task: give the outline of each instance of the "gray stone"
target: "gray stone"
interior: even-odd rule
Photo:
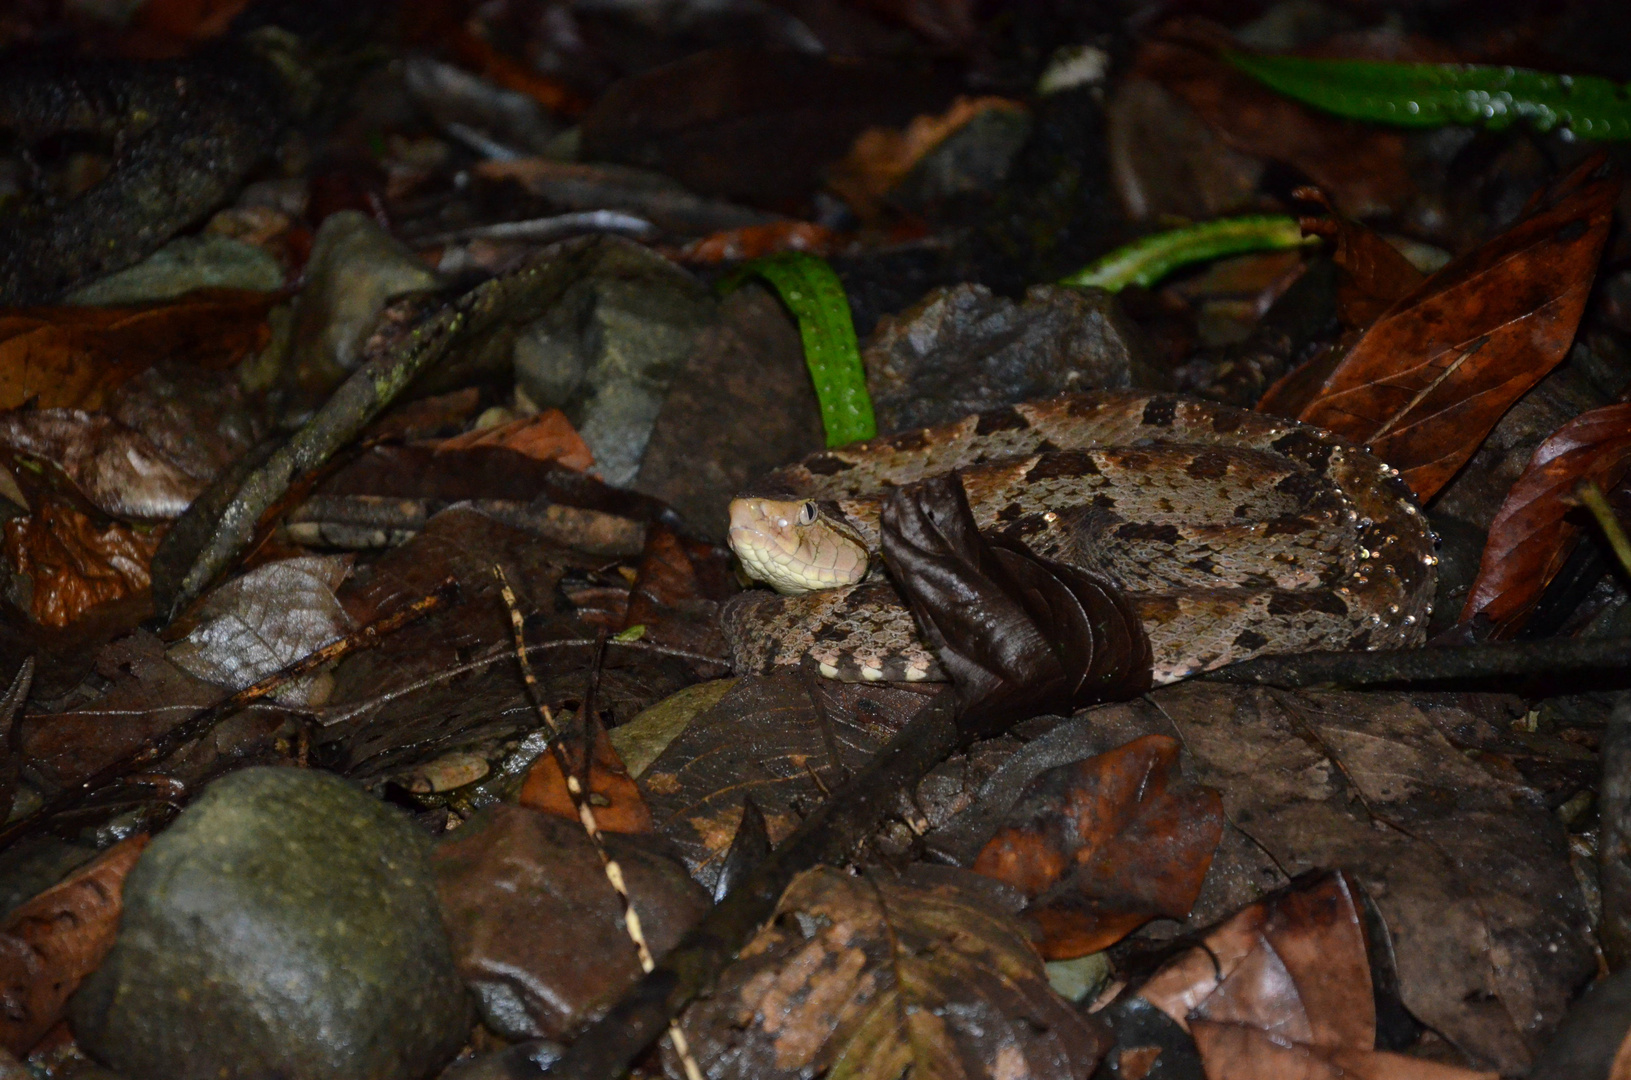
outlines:
[[[307,280],[296,305],[293,360],[302,382],[312,388],[337,381],[361,362],[361,347],[388,302],[399,297],[436,288],[441,281],[434,271],[369,217],[357,211],[347,210],[328,215],[316,234],[306,272]]]
[[[798,330],[773,294],[751,283],[730,294],[720,306],[720,324],[706,332],[660,410],[634,487],[667,501],[694,527],[714,539],[725,536],[728,502],[752,480],[771,469],[821,449],[825,444],[819,409]]]
[[[147,850],[125,884],[122,926],[112,953],[70,1003],[79,1045],[132,1080],[219,1080],[225,1078],[372,1080],[423,1077],[453,1056],[468,1034],[469,1002],[454,966],[427,863],[429,841],[401,814],[330,774],[296,769],[250,768],[215,781]]]
[[[262,248],[218,234],[206,233],[174,239],[143,261],[73,291],[65,299],[67,303],[88,306],[137,304],[169,299],[200,288],[232,288],[271,292],[284,286],[284,270],[278,260]]]
[[[1111,295],[1101,290],[1044,285],[1032,287],[1021,304],[995,295],[982,285],[964,284],[932,290],[917,304],[898,315],[883,318],[862,353],[881,431],[888,432],[946,422],[979,411],[1072,391],[1107,387],[1160,386],[1160,378],[1147,361],[1142,337]]]
[[[699,335],[717,319],[716,306],[705,287],[682,268],[638,244],[612,237],[600,237],[587,249],[582,276],[516,337],[513,355],[516,379],[522,392],[537,406],[560,408],[567,414],[594,454],[597,470],[609,484],[626,484],[634,479],[669,388],[691,355]]]
[[[1008,175],[1013,162],[1033,128],[1029,113],[1018,107],[994,107],[981,110],[922,157],[889,193],[890,202],[916,212],[927,212],[958,197],[994,191]]]

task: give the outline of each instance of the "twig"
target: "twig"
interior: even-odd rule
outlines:
[[[559,727],[541,692],[527,655],[523,618],[502,568],[493,566],[511,622],[517,659],[529,694],[538,713],[551,733],[550,747],[580,821],[595,849],[607,878],[618,898],[627,935],[634,944],[642,970],[649,975],[655,967],[655,961],[628,892],[622,869],[607,848],[584,783],[570,761],[559,736]],[[688,1080],[704,1080],[703,1075],[677,1022],[669,1020],[668,1034]],[[591,679],[590,688],[580,709],[587,736],[593,725],[595,679]],[[584,773],[592,763],[593,743],[584,748]],[[601,654],[597,652],[597,666]]]
[[[1293,689],[1332,686],[1369,686],[1398,683],[1424,683],[1532,675],[1560,675],[1599,671],[1626,671],[1631,668],[1631,637],[1593,639],[1553,639],[1544,641],[1365,652],[1317,652],[1260,657],[1196,676],[1203,681],[1242,683]]]
[[[0,830],[0,851],[50,818],[76,808],[103,787],[123,779],[147,765],[164,760],[186,744],[205,735],[226,718],[250,704],[285,687],[290,682],[357,651],[377,646],[386,636],[448,605],[457,596],[458,584],[451,577],[433,591],[389,615],[319,649],[213,705],[203,709],[147,742],[141,749],[97,771],[88,778],[62,792],[33,813]]]

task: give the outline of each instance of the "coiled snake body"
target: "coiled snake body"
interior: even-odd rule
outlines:
[[[1129,391],[1099,391],[1029,403],[827,451],[775,472],[731,505],[731,543],[749,573],[781,591],[751,590],[730,601],[722,618],[738,672],[766,672],[783,665],[810,663],[826,676],[851,681],[937,681],[945,678],[893,587],[878,567],[879,513],[890,488],[959,469],[978,526],[1020,540],[1038,554],[1097,572],[1130,593],[1151,642],[1158,685],[1263,653],[1327,649],[1396,648],[1419,643],[1431,610],[1436,564],[1432,531],[1396,472],[1373,456],[1318,428],[1207,401]]]

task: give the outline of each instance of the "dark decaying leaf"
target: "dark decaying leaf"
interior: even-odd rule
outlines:
[[[85,977],[97,969],[112,945],[120,921],[123,882],[147,844],[147,834],[139,834],[117,844],[65,880],[17,908],[0,929],[0,1044],[13,1053],[24,1054],[65,1015],[67,1001]]]
[[[1366,216],[1404,208],[1415,190],[1405,160],[1405,142],[1398,133],[1373,126],[1338,120],[1275,94],[1216,56],[1216,46],[1233,44],[1227,32],[1203,20],[1186,19],[1165,23],[1159,36],[1141,45],[1133,66],[1133,75],[1155,81],[1183,100],[1232,150],[1293,166],[1333,196],[1334,202],[1349,216]]]
[[[1584,308],[1621,185],[1620,177],[1595,158],[1558,181],[1518,223],[1480,247],[1456,259],[1380,316],[1326,379],[1296,418],[1328,429],[1372,451],[1399,470],[1420,499],[1432,498],[1470,457],[1503,413],[1565,356]]]
[[[1337,293],[1339,318],[1346,328],[1363,328],[1369,326],[1386,310],[1418,287],[1426,278],[1396,248],[1374,230],[1339,213],[1318,188],[1301,188],[1294,195],[1317,202],[1327,209],[1327,216],[1303,219],[1304,231],[1322,236],[1332,243],[1331,257],[1339,269]]]
[[[1128,599],[1114,586],[1083,571],[1036,556],[1020,545],[983,537],[976,528],[960,478],[955,473],[900,488],[888,499],[881,520],[883,558],[918,624],[963,697],[962,723],[973,725],[1075,708],[1100,701],[1137,696],[1150,686],[1152,663],[1149,641]]]
[[[835,868],[819,867],[798,876],[782,895],[775,918],[746,945],[713,994],[690,1007],[681,1021],[700,1064],[713,1080],[785,1080],[822,1074],[837,1080],[892,1080],[903,1075],[978,1080],[1087,1078],[1110,1043],[1099,1022],[1078,1012],[1053,992],[1021,925],[984,890],[997,887],[965,871],[917,866],[905,874],[855,877]]]
[[[725,657],[729,654],[720,629],[718,614],[721,603],[739,589],[730,570],[730,550],[717,545],[682,537],[666,524],[658,524],[648,528],[645,546],[630,590],[626,610],[616,628],[622,630],[643,627],[642,639],[675,646],[702,655]]]
[[[659,831],[677,844],[693,876],[711,890],[740,826],[749,795],[765,819],[770,843],[780,843],[798,827],[800,820],[871,759],[928,700],[925,694],[902,686],[842,683],[790,671],[772,676],[743,676],[714,706],[692,720],[641,775],[640,781]]]
[[[1179,742],[1166,736],[1150,735],[1086,760],[1048,770],[1023,793],[1000,830],[983,847],[972,869],[1016,887],[1032,901],[1026,912],[1043,927],[1042,954],[1050,960],[1070,959],[1103,949],[1155,916],[1184,919],[1197,897],[1224,828],[1221,801],[1216,791],[1181,782],[1176,773]]]
[[[1560,427],[1536,449],[1525,471],[1513,485],[1489,529],[1478,574],[1468,594],[1461,618],[1463,623],[1482,613],[1491,621],[1493,636],[1508,637],[1521,626],[1550,582],[1562,568],[1578,541],[1580,512],[1572,499],[1575,484],[1591,479],[1604,489],[1613,489],[1631,466],[1631,404],[1613,404],[1584,413]]]

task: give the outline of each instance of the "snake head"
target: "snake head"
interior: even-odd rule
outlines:
[[[729,542],[748,574],[788,596],[855,584],[865,576],[868,566],[868,551],[856,530],[814,501],[737,498],[730,505]]]

